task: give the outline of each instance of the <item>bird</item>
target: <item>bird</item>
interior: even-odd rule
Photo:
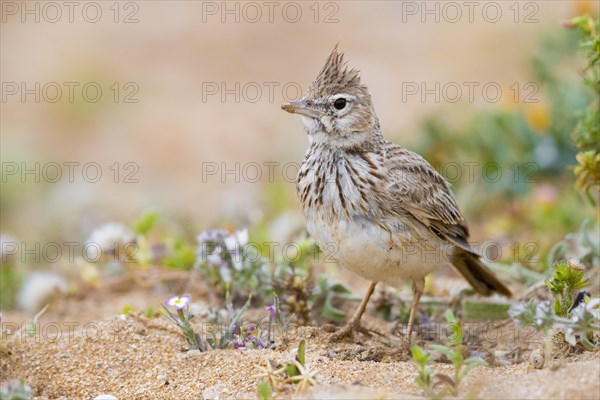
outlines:
[[[281,106],[283,110],[301,117],[308,139],[308,148],[298,172],[296,188],[308,232],[320,248],[333,246],[337,264],[372,282],[355,312],[345,325],[331,335],[331,341],[338,341],[358,330],[364,330],[360,321],[378,282],[394,287],[412,284],[413,297],[406,335],[410,344],[416,313],[424,288],[425,276],[443,266],[452,265],[480,295],[488,296],[495,292],[510,297],[511,291],[481,260],[480,256],[468,242],[469,233],[467,223],[458,207],[449,183],[420,155],[385,139],[367,87],[362,81],[358,70],[349,68],[336,44],[316,78],[301,98]]]

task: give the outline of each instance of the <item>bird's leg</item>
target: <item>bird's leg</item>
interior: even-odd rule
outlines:
[[[338,341],[347,336],[351,333],[356,329],[360,329],[360,321],[363,314],[370,298],[373,293],[377,283],[372,281],[367,291],[358,308],[355,312],[351,319],[341,328],[331,335],[330,340],[333,341]]]
[[[411,307],[409,319],[408,324],[408,332],[407,334],[409,347],[411,342],[411,337],[414,324],[414,321],[422,293],[423,293],[424,283],[424,279],[420,280],[422,281],[417,282],[413,282],[412,286],[414,298],[413,296],[413,302]]]

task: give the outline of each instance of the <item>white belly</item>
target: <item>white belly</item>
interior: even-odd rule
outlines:
[[[426,239],[411,238],[403,228],[394,230],[391,234],[377,225],[364,220],[340,220],[332,230],[321,220],[312,213],[307,217],[307,230],[327,256],[336,260],[339,265],[350,270],[360,276],[371,281],[381,282],[396,287],[403,284],[421,280],[425,275],[442,266],[447,264],[448,258],[445,253],[443,243],[432,235],[422,232]]]

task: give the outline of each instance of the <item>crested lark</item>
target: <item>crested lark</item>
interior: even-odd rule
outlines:
[[[405,282],[412,283],[414,297],[408,324],[408,339],[410,343],[414,319],[427,274],[444,265],[452,264],[481,295],[489,295],[494,291],[510,297],[510,291],[480,260],[468,243],[468,229],[464,218],[458,208],[448,183],[427,161],[417,154],[385,140],[382,134],[367,87],[362,84],[357,70],[347,68],[336,45],[316,79],[302,99],[282,106],[283,110],[301,115],[308,135],[309,147],[298,175],[297,188],[309,233],[321,247],[332,244],[336,246],[336,257],[339,264],[372,282],[358,309],[348,323],[331,337],[336,341],[360,327],[360,319],[378,281],[396,287]]]

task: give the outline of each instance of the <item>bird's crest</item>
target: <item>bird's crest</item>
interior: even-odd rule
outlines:
[[[361,82],[358,69],[349,69],[344,59],[343,53],[338,53],[338,45],[336,44],[327,59],[325,64],[312,84],[304,97],[319,98],[330,95],[347,92],[352,88],[367,89]]]

